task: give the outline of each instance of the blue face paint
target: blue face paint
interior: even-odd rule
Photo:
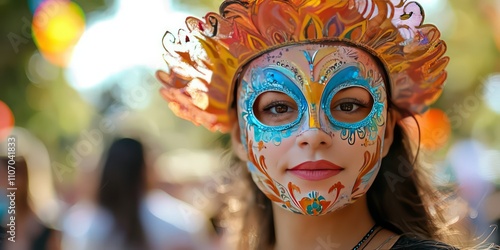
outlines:
[[[245,129],[254,128],[254,138],[259,141],[267,142],[272,141],[278,145],[282,138],[286,138],[299,129],[305,120],[303,114],[311,113],[316,114],[316,110],[310,113],[308,109],[316,107],[315,103],[310,104],[306,99],[303,92],[291,77],[292,72],[271,66],[266,68],[258,68],[252,69],[251,76],[251,83],[244,81],[242,82],[244,91],[241,99],[241,106],[244,107],[242,114],[242,118],[248,121],[245,127],[240,128]],[[360,69],[356,66],[347,66],[335,74],[326,84],[320,100],[321,113],[325,115],[330,123],[321,125],[326,125],[331,129],[335,131],[340,131],[342,138],[347,140],[352,145],[355,141],[356,134],[360,139],[364,139],[367,135],[369,140],[375,140],[378,129],[385,121],[381,119],[384,106],[380,91],[384,91],[384,86],[382,82],[372,87],[372,79],[364,78],[360,75]],[[259,95],[269,91],[280,92],[286,94],[292,98],[298,106],[298,115],[296,119],[289,123],[277,126],[271,126],[261,123],[254,114],[254,104]],[[342,90],[351,87],[359,87],[364,89],[369,92],[373,100],[373,105],[369,114],[363,120],[353,123],[349,123],[335,120],[331,112],[331,104],[332,100],[337,93]]]
[[[370,84],[374,80],[367,78],[363,78],[360,74],[360,68],[353,66],[348,66],[337,73],[327,83],[322,97],[321,104],[322,109],[330,121],[331,129],[341,131],[341,138],[348,140],[349,144],[354,144],[356,135],[357,134],[360,139],[364,139],[367,135],[370,141],[375,140],[378,131],[378,127],[383,125],[385,121],[381,119],[384,109],[384,104],[379,91],[385,91],[383,81],[377,85],[373,86]],[[333,98],[339,91],[351,87],[359,87],[365,89],[370,93],[373,100],[373,105],[371,111],[365,118],[360,121],[352,123],[342,122],[335,119],[331,112],[331,103]]]
[[[252,69],[251,76],[251,83],[242,80],[242,94],[244,98],[240,98],[240,104],[243,110],[241,116],[247,122],[245,127],[240,127],[243,129],[248,129],[253,126],[255,140],[259,141],[268,142],[272,141],[276,144],[280,143],[282,138],[287,138],[298,129],[297,125],[308,107],[304,104],[302,92],[290,77],[291,72],[286,73],[271,66],[263,69],[259,68]],[[278,126],[271,126],[264,124],[258,120],[254,113],[254,106],[255,102],[260,95],[268,91],[281,92],[291,97],[296,103],[298,107],[298,117],[292,122]]]

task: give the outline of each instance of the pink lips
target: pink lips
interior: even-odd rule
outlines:
[[[289,172],[297,176],[302,179],[312,181],[317,181],[326,179],[336,175],[341,172],[343,168],[325,160],[321,160],[319,161],[310,161],[302,163],[292,168],[287,170]]]

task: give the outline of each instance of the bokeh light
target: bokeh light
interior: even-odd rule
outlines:
[[[26,68],[26,75],[30,81],[38,86],[46,86],[56,80],[59,75],[60,69],[56,66],[47,61],[37,50],[31,57]]]
[[[36,44],[42,55],[50,62],[56,65],[63,67],[68,64],[73,48],[85,30],[85,18],[82,10],[79,5],[73,2],[61,0],[47,0],[40,4],[34,14],[32,26],[33,37]]]
[[[448,160],[455,171],[459,183],[472,182],[478,183],[483,182],[486,180],[490,180],[495,177],[493,166],[491,159],[494,159],[495,155],[495,151],[489,149],[484,144],[476,140],[470,139],[457,142],[450,149],[448,153]]]
[[[491,75],[485,82],[484,85],[484,97],[485,101],[489,108],[490,108],[495,112],[500,114],[500,74],[493,74],[495,75]]]
[[[468,215],[474,222],[474,226],[479,230],[483,230],[489,226],[489,220],[484,212],[484,208],[485,200],[493,190],[490,181],[494,175],[488,158],[491,158],[491,151],[482,142],[472,139],[467,139],[456,143],[449,149],[447,160],[453,170],[456,177],[456,184],[458,184],[458,194],[469,204]]]
[[[432,151],[442,148],[448,141],[450,137],[451,133],[451,125],[448,116],[442,110],[433,108],[429,110],[425,113],[421,115],[415,115],[415,119],[409,118],[404,119],[403,123],[413,141],[418,141],[420,135],[420,146],[425,149]],[[416,123],[416,122],[418,122],[418,127]]]
[[[10,109],[4,102],[0,101],[0,141],[3,141],[10,133],[14,125],[14,116],[11,110]]]

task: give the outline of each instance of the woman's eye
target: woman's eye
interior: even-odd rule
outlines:
[[[334,119],[341,122],[352,123],[358,122],[362,120],[368,116],[372,109],[373,105],[373,99],[370,93],[366,89],[359,87],[350,87],[345,89],[341,90],[335,94],[331,101],[331,114]]]
[[[277,126],[287,124],[292,122],[296,120],[298,116],[298,106],[294,99],[284,93],[280,92],[270,91],[261,94],[256,100],[253,107],[256,118],[263,124],[270,126]]]
[[[359,109],[360,107],[360,105],[350,102],[346,102],[348,103],[342,103],[333,108],[335,109],[333,110],[348,112],[353,112]]]
[[[292,112],[293,110],[292,108],[284,104],[271,104],[273,105],[269,107],[264,109],[264,111],[271,112],[269,113],[276,114],[280,114],[288,112]]]

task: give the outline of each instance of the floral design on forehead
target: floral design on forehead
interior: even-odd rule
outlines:
[[[234,111],[234,90],[239,73],[248,62],[267,51],[286,45],[316,42],[335,41],[360,47],[369,52],[381,61],[388,75],[392,102],[399,108],[403,116],[425,112],[428,108],[440,95],[447,75],[445,69],[450,58],[443,56],[446,50],[446,45],[440,38],[440,33],[434,25],[423,24],[424,16],[423,10],[416,2],[403,0],[237,0],[223,2],[220,8],[220,14],[208,13],[202,20],[192,17],[186,19],[187,30],[180,30],[175,34],[167,31],[163,39],[166,52],[164,58],[169,68],[169,72],[159,71],[157,75],[164,85],[160,93],[169,101],[169,106],[175,114],[196,124],[200,124],[213,131],[228,132],[235,120]]]

